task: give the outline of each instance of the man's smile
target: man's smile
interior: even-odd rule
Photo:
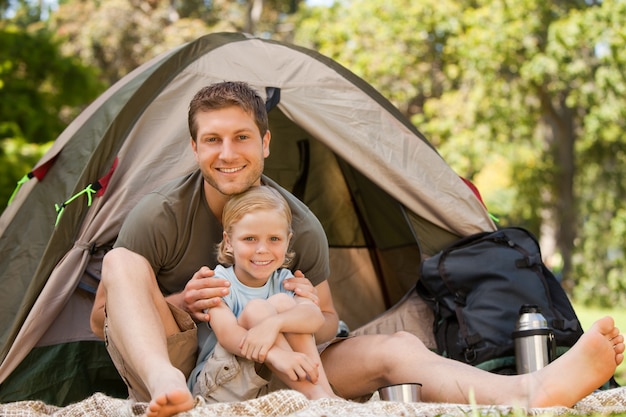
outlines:
[[[217,170],[223,173],[234,173],[244,169],[245,166],[240,166],[242,167],[230,168],[217,168]]]

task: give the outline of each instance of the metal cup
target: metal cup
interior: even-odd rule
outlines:
[[[421,392],[422,384],[418,383],[406,383],[404,384],[395,384],[379,388],[378,391],[381,400],[385,401],[408,402],[421,402]]]

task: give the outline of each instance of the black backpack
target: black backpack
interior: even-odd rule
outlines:
[[[516,374],[514,344],[512,336],[521,305],[533,304],[539,307],[555,336],[557,357],[574,344],[583,333],[581,325],[565,292],[553,274],[543,263],[537,239],[528,231],[522,228],[511,227],[492,232],[485,232],[463,238],[435,255],[423,261],[421,265],[421,275],[416,287],[417,292],[433,310],[435,318],[433,329],[439,354],[494,372],[508,374]]]

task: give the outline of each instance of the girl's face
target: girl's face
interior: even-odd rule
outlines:
[[[230,236],[224,233],[227,246],[233,251],[235,273],[239,281],[250,287],[262,287],[273,273],[284,264],[290,238],[289,226],[283,214],[277,210],[265,209],[245,214],[242,218],[231,226]]]

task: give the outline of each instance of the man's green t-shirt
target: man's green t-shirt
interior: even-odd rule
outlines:
[[[203,191],[203,177],[198,170],[191,174],[175,180],[144,196],[130,212],[124,222],[114,247],[124,247],[145,257],[153,268],[160,288],[165,296],[182,291],[190,278],[203,266],[213,268],[218,264],[216,246],[222,239],[222,225],[210,210]],[[314,286],[329,278],[328,242],[321,224],[312,212],[300,201],[269,178],[263,176],[262,183],[277,189],[287,199],[293,215],[292,226],[294,233],[291,243],[291,248],[296,254],[291,270],[301,270]]]

